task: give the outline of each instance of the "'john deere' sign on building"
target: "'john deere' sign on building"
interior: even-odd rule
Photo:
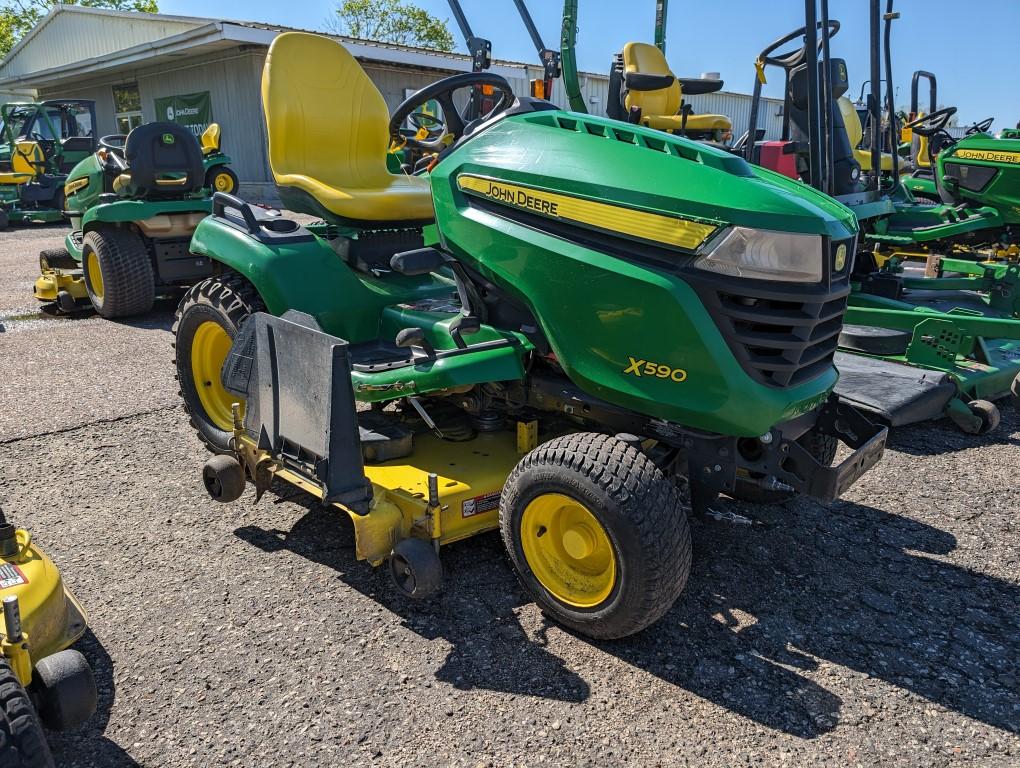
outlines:
[[[155,112],[158,120],[164,120],[178,123],[187,127],[196,136],[200,136],[213,120],[210,92],[206,91],[198,93],[173,96],[155,99]]]

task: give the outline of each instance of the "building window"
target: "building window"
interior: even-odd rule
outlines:
[[[113,92],[117,130],[121,134],[128,134],[134,128],[142,124],[141,102],[137,83],[113,87]]]

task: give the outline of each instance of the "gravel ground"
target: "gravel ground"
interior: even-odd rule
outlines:
[[[50,738],[57,761],[62,766],[381,765],[408,766],[615,765],[803,765],[1020,766],[1020,536],[1016,517],[1020,499],[1013,473],[1020,457],[1020,418],[1008,407],[998,434],[974,440],[945,423],[898,431],[882,463],[833,505],[801,501],[770,509],[733,507],[757,521],[751,527],[697,520],[691,585],[675,608],[654,627],[627,641],[592,643],[547,622],[516,585],[495,533],[444,549],[448,588],[434,601],[409,605],[393,591],[385,574],[355,561],[352,528],[345,517],[284,488],[255,505],[250,491],[233,505],[214,505],[201,488],[199,471],[206,456],[178,408],[170,363],[171,305],[140,322],[40,318],[29,294],[39,248],[59,246],[62,228],[0,233],[0,502],[14,519],[34,531],[90,613],[91,631],[79,645],[98,673],[101,709],[85,729]]]

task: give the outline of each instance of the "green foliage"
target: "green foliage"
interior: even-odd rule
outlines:
[[[57,0],[0,0],[0,56],[6,56],[17,42],[48,13],[53,6],[57,5]],[[159,12],[157,0],[62,0],[64,4],[91,7],[151,13]]]
[[[425,10],[405,0],[342,0],[335,9],[335,16],[327,19],[327,25],[331,32],[352,37],[452,52],[454,46],[454,39],[447,25],[447,21],[438,19]]]

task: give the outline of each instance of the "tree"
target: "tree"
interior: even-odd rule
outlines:
[[[0,0],[0,57],[6,56],[22,37],[33,27],[57,4],[59,0]],[[63,4],[120,10],[154,13],[158,12],[157,0],[60,0]]]
[[[425,10],[405,0],[344,0],[338,4],[334,16],[327,19],[327,28],[334,33],[358,38],[451,52],[454,47],[454,39],[447,25],[447,21],[438,19]]]

